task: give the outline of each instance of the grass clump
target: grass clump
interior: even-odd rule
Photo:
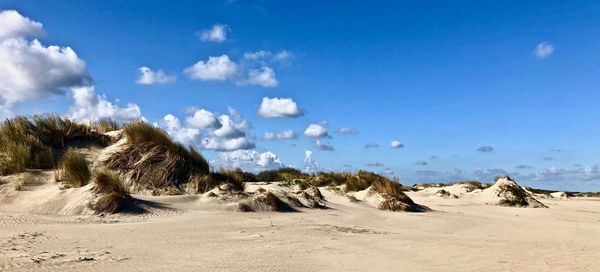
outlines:
[[[81,153],[74,150],[70,148],[64,154],[62,159],[59,164],[59,168],[57,171],[56,180],[64,183],[71,187],[80,187],[86,185],[89,181],[91,177],[91,173],[87,162],[85,156]]]
[[[209,174],[210,170],[208,162],[195,150],[191,148],[189,149],[178,143],[174,142],[164,130],[146,123],[146,122],[139,120],[126,124],[123,129],[124,134],[127,138],[127,142],[122,150],[112,155],[106,162],[108,168],[119,171],[129,176],[135,183],[135,189],[147,189],[154,190],[172,186],[179,187],[185,183],[194,180],[199,180],[196,176],[201,177]]]
[[[274,211],[285,212],[295,211],[290,205],[283,201],[281,199],[271,192],[266,192],[257,195],[254,201],[258,206],[264,210],[270,211]]]
[[[119,124],[115,121],[110,118],[102,118],[92,123],[92,127],[98,132],[101,133],[105,133],[118,130],[121,128]]]
[[[60,151],[73,142],[90,142],[105,145],[110,141],[110,137],[98,133],[87,125],[74,122],[69,119],[51,114],[43,114],[30,117],[20,116],[10,119],[5,120],[0,126],[0,175],[7,175],[22,172],[26,169],[51,169],[55,167],[55,158],[60,157]]]
[[[104,170],[96,173],[93,180],[94,186],[92,190],[97,196],[97,198],[90,206],[91,209],[95,211],[95,213],[115,213],[124,211],[128,203],[132,199],[127,188],[120,178],[118,174],[112,173]]]
[[[262,171],[256,175],[256,181],[268,182],[289,181],[297,179],[307,179],[310,175],[303,173],[297,169],[288,167],[283,167],[285,168],[281,168],[273,170],[268,170]]]

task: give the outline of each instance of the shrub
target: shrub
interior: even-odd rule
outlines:
[[[128,189],[123,183],[117,174],[106,171],[101,171],[96,173],[93,180],[94,184],[94,188],[92,190],[97,196],[96,200],[90,204],[90,208],[97,213],[114,213],[124,211],[128,203],[131,199]]]
[[[62,159],[59,164],[59,168],[57,172],[56,180],[65,183],[71,187],[80,187],[86,185],[89,181],[91,174],[88,164],[84,155],[78,152],[73,149],[68,149],[64,154]]]
[[[123,130],[128,140],[127,143],[122,150],[112,155],[106,162],[108,168],[119,171],[128,175],[135,183],[135,188],[148,189],[152,190],[174,186],[178,187],[183,184],[193,180],[195,175],[203,176],[209,174],[210,169],[205,159],[195,150],[186,148],[181,144],[173,142],[165,131],[161,129],[148,124],[144,121],[138,120],[125,125]]]

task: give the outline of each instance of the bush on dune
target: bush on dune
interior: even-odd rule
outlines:
[[[113,154],[106,162],[107,167],[128,175],[134,182],[135,188],[154,190],[169,187],[180,187],[181,185],[190,181],[197,175],[202,176],[209,174],[210,170],[208,162],[194,149],[187,149],[182,145],[173,141],[166,132],[143,121],[138,120],[125,125],[123,131],[128,140],[123,149]]]
[[[90,204],[90,208],[97,213],[114,213],[124,211],[128,203],[131,199],[128,189],[123,183],[117,174],[106,171],[101,171],[96,173],[93,180],[94,186],[92,190],[97,196],[96,200]]]
[[[56,180],[64,183],[71,187],[80,187],[86,185],[89,181],[91,174],[88,164],[85,157],[82,153],[76,151],[70,148],[65,152],[61,161],[60,161],[58,170],[56,172]]]

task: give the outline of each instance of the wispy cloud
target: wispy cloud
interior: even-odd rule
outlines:
[[[226,40],[228,32],[230,32],[230,28],[227,25],[223,24],[214,24],[210,29],[206,29],[199,32],[199,36],[202,41],[215,42],[222,42]]]
[[[482,146],[477,149],[478,152],[487,153],[489,153],[494,151],[494,148],[491,146]]]
[[[347,135],[356,135],[358,134],[358,130],[353,128],[349,128],[345,127],[346,128],[341,128],[338,130],[340,134]]]
[[[363,147],[367,149],[373,148],[375,148],[379,147],[379,145],[375,143],[368,143]]]
[[[534,50],[534,54],[537,58],[542,59],[543,59],[551,55],[555,50],[554,46],[552,44],[545,42],[541,42],[543,43],[539,43]]]

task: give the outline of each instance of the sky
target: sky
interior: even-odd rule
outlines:
[[[596,1],[396,1],[322,1],[311,3],[288,1],[32,1],[0,0],[0,114],[2,118],[48,112],[63,114],[79,120],[110,118],[123,122],[141,118],[166,130],[178,141],[199,148],[215,167],[241,167],[250,172],[289,166],[306,171],[352,171],[364,169],[400,178],[401,183],[446,182],[469,179],[490,182],[496,175],[510,175],[523,185],[559,190],[600,191],[600,111],[597,106],[600,99],[600,3]]]

